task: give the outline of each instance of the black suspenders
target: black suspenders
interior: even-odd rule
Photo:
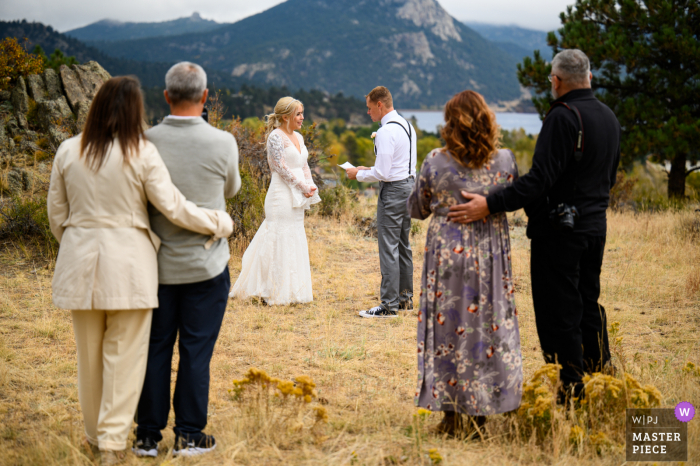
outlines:
[[[409,159],[408,172],[409,178],[411,175],[412,151],[412,128],[409,122],[404,118],[408,125],[408,130],[402,125],[398,122],[394,121],[390,121],[386,124],[395,124],[401,127],[407,135],[409,139]],[[376,154],[376,145],[375,147],[375,156]]]

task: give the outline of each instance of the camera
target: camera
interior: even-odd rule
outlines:
[[[580,216],[575,206],[572,206],[562,203],[558,205],[550,211],[549,216],[550,221],[554,227],[562,231],[573,231],[575,220]]]
[[[207,123],[208,121],[208,119],[209,113],[207,108],[204,108],[201,116]]]

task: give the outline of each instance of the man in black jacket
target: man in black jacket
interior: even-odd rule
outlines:
[[[529,219],[526,235],[531,239],[531,271],[532,291],[537,330],[545,360],[563,365],[560,374],[564,389],[578,397],[582,388],[582,373],[602,370],[610,360],[605,310],[598,302],[600,291],[600,275],[606,237],[606,212],[609,202],[609,192],[615,182],[620,153],[620,124],[612,111],[595,97],[592,90],[589,60],[581,50],[564,50],[552,59],[552,93],[556,99],[544,121],[536,146],[531,170],[506,189],[486,197],[463,192],[469,202],[451,208],[450,218],[457,223],[467,223],[481,219],[491,213],[517,210],[524,207]],[[550,211],[562,203],[576,208],[579,214],[572,231],[561,230],[550,219]],[[582,155],[579,162],[575,158],[580,131],[582,131]]]

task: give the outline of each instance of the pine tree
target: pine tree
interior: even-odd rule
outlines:
[[[564,49],[578,48],[589,56],[594,77],[593,86],[599,99],[608,105],[616,114],[622,126],[622,161],[627,165],[650,156],[652,161],[671,166],[668,175],[668,197],[682,198],[685,194],[685,177],[699,167],[688,169],[687,162],[696,165],[700,158],[700,2],[696,0],[578,0],[559,16],[563,26],[557,33],[549,32],[548,41],[554,54]],[[526,57],[518,67],[518,78],[523,85],[534,89],[537,95],[532,99],[541,115],[545,115],[552,97],[547,77],[551,71],[551,67],[537,51],[532,59]]]

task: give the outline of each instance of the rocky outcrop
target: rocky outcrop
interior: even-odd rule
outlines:
[[[30,180],[21,166],[30,165],[36,161],[45,159],[48,154],[52,154],[64,140],[82,131],[92,100],[103,83],[111,77],[97,62],[89,62],[82,65],[62,66],[58,73],[52,69],[47,69],[41,74],[20,78],[12,90],[0,92],[0,168],[9,168],[5,173],[3,185],[12,191],[27,190],[30,184]]]
[[[61,82],[57,73],[53,69],[49,68],[44,71],[43,77],[49,99],[51,100],[59,98],[63,95],[62,86]]]
[[[46,87],[41,75],[32,75],[27,78],[27,88],[29,96],[36,102],[47,100],[48,96],[46,91]]]
[[[44,100],[37,103],[37,115],[39,123],[43,129],[47,132],[52,143],[57,146],[66,139],[70,137],[71,133],[69,126],[73,124],[73,115],[64,96],[54,100]]]
[[[20,76],[16,85],[11,93],[11,99],[12,105],[15,111],[19,113],[26,114],[29,109],[29,102],[28,97],[27,90],[24,78]]]
[[[83,65],[75,65],[74,70],[78,75],[86,97],[88,100],[92,100],[103,83],[112,77],[99,65],[95,61],[91,61]]]
[[[74,70],[65,65],[62,65],[59,71],[65,95],[70,106],[74,111],[78,103],[87,100],[84,89],[80,82],[78,75]]]

